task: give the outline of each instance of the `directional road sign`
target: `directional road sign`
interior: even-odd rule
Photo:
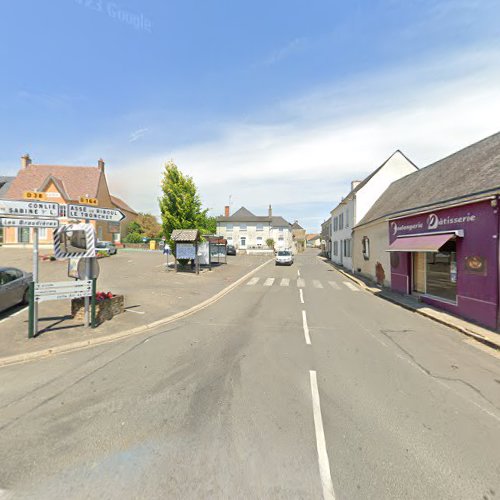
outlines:
[[[0,218],[0,227],[24,227],[47,228],[57,228],[60,222],[56,219],[36,219],[14,218]]]
[[[42,201],[46,199],[46,197],[45,193],[41,192],[29,191],[27,191],[23,193],[23,198],[31,200],[42,200]]]
[[[59,204],[57,203],[34,201],[24,201],[6,200],[0,199],[0,215],[32,217],[59,217]]]
[[[109,221],[119,222],[126,217],[120,210],[73,204],[67,204],[67,212],[66,216],[71,219],[85,219]]]
[[[71,298],[90,297],[92,294],[92,280],[84,280],[80,281],[75,281],[39,283],[35,283],[35,302],[41,302],[54,300],[73,299]]]
[[[79,198],[79,203],[81,204],[92,205],[96,206],[98,204],[98,200],[95,198],[83,197],[83,196]]]

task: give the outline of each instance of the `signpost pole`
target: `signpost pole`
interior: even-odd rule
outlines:
[[[175,253],[174,257],[175,271],[176,272],[178,271],[177,254],[177,242],[175,242]]]
[[[96,329],[96,278],[92,278],[92,287],[91,308],[91,327]]]
[[[90,324],[90,310],[89,312],[90,301],[88,296],[87,296],[85,297],[84,298],[84,325],[87,329],[88,328]],[[89,258],[85,258],[85,280],[89,280],[90,278],[90,260]],[[85,219],[85,223],[89,225],[89,219]]]
[[[28,338],[33,338],[34,336],[34,309],[35,303],[34,284],[32,281],[29,285],[29,313],[28,334]]]
[[[39,230],[36,226],[33,231],[33,288],[39,280]],[[33,326],[31,334],[33,338],[38,334],[38,303],[34,299],[34,295],[33,293],[32,318]]]

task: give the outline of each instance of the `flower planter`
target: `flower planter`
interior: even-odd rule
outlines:
[[[122,313],[124,310],[124,295],[115,295],[111,298],[107,298],[96,302],[96,323],[100,324],[105,321],[111,319],[116,315]],[[80,321],[84,321],[84,298],[78,298],[76,299],[72,299],[71,306],[71,313],[75,320]]]

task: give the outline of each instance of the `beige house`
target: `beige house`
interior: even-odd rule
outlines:
[[[267,240],[273,239],[275,249],[289,249],[293,248],[292,225],[280,216],[273,216],[270,204],[267,216],[256,216],[244,207],[242,207],[230,216],[229,206],[225,206],[225,215],[217,217],[217,234],[226,239],[229,245],[234,245],[238,251],[263,250],[268,249]]]
[[[306,245],[306,230],[300,226],[297,220],[291,225],[292,231],[293,246],[294,253],[301,253],[305,251]]]
[[[27,191],[36,191],[44,194],[45,200],[63,205],[70,203],[78,204],[80,197],[96,198],[98,202],[97,207],[114,209],[118,207],[129,217],[136,213],[121,200],[115,197],[115,203],[109,191],[105,171],[105,164],[103,160],[99,160],[97,166],[70,166],[39,164],[34,164],[28,154],[21,158],[21,169],[3,194],[3,198],[13,200],[23,200],[23,194]],[[26,228],[8,227],[3,229],[3,245],[29,245],[33,240],[33,228]],[[104,241],[120,241],[121,224],[104,221],[92,221],[98,239]],[[53,244],[53,230],[48,228],[39,228],[39,244],[46,246]],[[119,206],[120,202],[128,207],[128,213]],[[61,224],[68,223],[68,219],[60,218]]]

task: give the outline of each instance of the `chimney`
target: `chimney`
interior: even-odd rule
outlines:
[[[29,154],[25,154],[25,155],[21,157],[21,167],[24,169],[28,167],[32,162],[31,158],[30,158]]]
[[[271,217],[272,217],[272,207],[270,203],[268,211],[268,216]]]
[[[225,212],[224,210],[225,217],[229,217],[230,215],[230,206],[228,205],[225,206]]]
[[[355,180],[353,181],[351,181],[351,191],[355,189],[361,182],[362,181]]]
[[[98,169],[102,171],[103,172],[104,172],[105,164],[104,160],[101,157],[98,161]]]

